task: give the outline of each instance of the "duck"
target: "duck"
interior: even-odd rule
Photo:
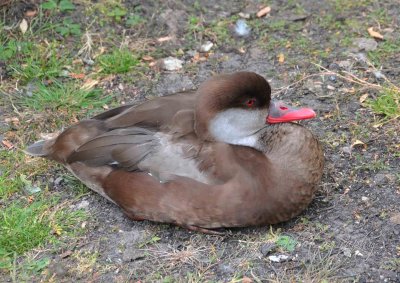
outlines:
[[[26,148],[26,153],[32,156],[45,158],[60,163],[88,187],[120,207],[129,218],[136,221],[146,220],[174,224],[192,230],[207,233],[218,233],[216,229],[268,225],[287,221],[297,216],[310,204],[320,183],[324,164],[324,156],[321,144],[311,131],[296,121],[314,118],[317,114],[308,107],[297,108],[290,106],[284,102],[271,99],[271,87],[264,77],[253,72],[242,71],[233,73],[215,75],[201,83],[198,89],[150,99],[138,105],[128,104],[109,110],[71,126],[52,139],[39,141]]]

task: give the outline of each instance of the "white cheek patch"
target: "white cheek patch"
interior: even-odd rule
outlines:
[[[229,109],[219,113],[210,121],[209,130],[212,136],[218,141],[231,144],[249,146],[257,149],[257,145],[259,137],[259,131],[266,126],[266,118],[268,114],[268,110],[255,110],[233,109]]]

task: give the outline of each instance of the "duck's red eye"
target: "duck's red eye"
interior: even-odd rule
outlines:
[[[255,103],[255,99],[249,99],[246,103],[247,106],[249,107],[253,107]]]
[[[288,108],[284,106],[280,106],[279,108],[284,111],[288,109]]]

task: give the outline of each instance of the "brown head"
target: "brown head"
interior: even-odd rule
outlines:
[[[269,124],[285,122],[312,118],[316,116],[313,110],[307,108],[299,109],[292,108],[279,101],[271,101],[271,88],[267,81],[261,76],[252,72],[235,72],[237,73],[216,76],[204,82],[198,89],[198,99],[196,103],[195,114],[195,129],[198,136],[203,140],[218,141],[232,144],[252,146],[253,148],[256,141],[258,132]]]

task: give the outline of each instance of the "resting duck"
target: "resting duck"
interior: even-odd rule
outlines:
[[[321,178],[324,160],[321,145],[309,130],[298,124],[286,122],[315,118],[315,112],[307,108],[298,109],[292,108],[282,102],[271,101],[271,89],[267,81],[259,75],[251,72],[237,72],[232,74],[218,75],[202,83],[197,91],[176,94],[147,101],[137,106],[127,105],[107,111],[88,120],[81,121],[67,129],[54,139],[35,143],[25,150],[31,155],[44,157],[61,163],[90,188],[121,207],[132,220],[147,220],[170,223],[205,232],[221,227],[238,227],[269,224],[285,221],[299,214],[311,201]]]

